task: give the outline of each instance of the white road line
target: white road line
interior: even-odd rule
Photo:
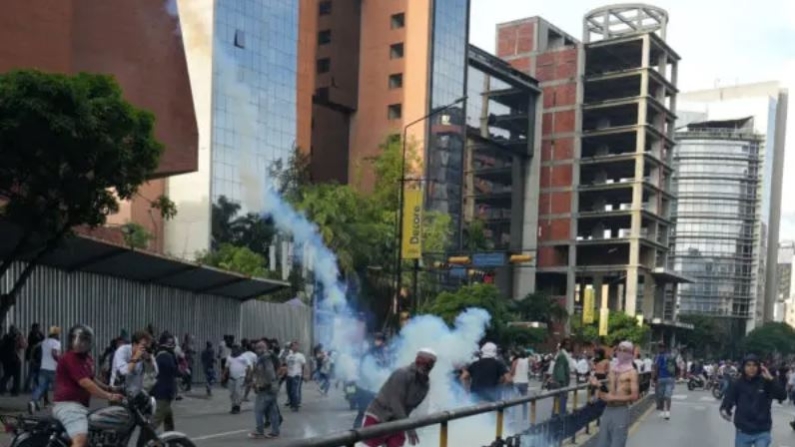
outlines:
[[[249,429],[243,429],[241,430],[231,431],[227,432],[217,433],[214,434],[191,438],[193,441],[198,441],[217,438],[249,432]]]
[[[672,394],[671,399],[676,400],[686,400],[688,396],[686,395],[673,395]]]

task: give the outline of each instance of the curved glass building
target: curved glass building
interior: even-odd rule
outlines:
[[[764,289],[764,261],[766,253],[767,227],[761,222],[761,179],[760,168],[764,160],[764,141],[762,136],[754,132],[753,117],[732,120],[693,122],[678,133],[674,161],[675,172],[674,185],[678,198],[674,218],[675,269],[694,279],[694,283],[680,285],[677,298],[680,313],[717,316],[745,320],[753,319],[757,297]]]

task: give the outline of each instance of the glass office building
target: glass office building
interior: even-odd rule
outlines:
[[[454,226],[454,245],[458,245],[460,240],[462,217],[463,163],[464,159],[466,102],[462,102],[431,118],[430,122],[426,158],[427,195],[426,202],[427,209],[449,214]],[[469,1],[453,0],[435,0],[433,4],[433,25],[432,29],[430,111],[446,107],[465,96],[466,89]]]
[[[677,300],[680,314],[696,314],[735,318],[741,320],[752,319],[757,296],[764,291],[764,261],[766,254],[766,226],[762,221],[761,179],[764,145],[763,138],[754,132],[753,118],[700,122],[689,124],[684,131],[677,133],[678,144],[675,149],[674,164],[676,169],[675,186],[678,198],[675,215],[675,269],[694,279],[694,284],[680,284]]]
[[[273,163],[280,159],[287,161],[296,143],[296,98],[298,27],[298,4],[293,0],[249,0],[215,1],[212,107],[211,197],[214,204],[221,195],[241,204],[244,212],[256,211],[260,204],[263,189],[268,186],[268,172]]]

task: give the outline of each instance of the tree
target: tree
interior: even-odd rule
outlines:
[[[484,251],[493,249],[494,243],[486,235],[485,220],[478,218],[476,218],[466,223],[463,232],[463,236],[464,248],[469,251]]]
[[[553,297],[549,295],[540,293],[530,293],[524,297],[524,299],[511,302],[511,310],[523,321],[532,321],[545,323],[551,333],[553,325],[558,324],[565,323],[569,316],[567,310]]]
[[[0,196],[5,199],[0,209],[3,218],[23,229],[23,234],[9,255],[0,266],[0,279],[7,274],[12,264],[34,245],[33,254],[25,257],[27,264],[8,292],[0,296],[0,321],[15,303],[19,292],[44,256],[56,248],[74,227],[83,225],[93,228],[104,224],[108,215],[118,212],[118,201],[132,199],[141,184],[151,177],[157,167],[164,147],[154,137],[154,115],[125,101],[121,89],[111,76],[81,73],[73,76],[25,70],[0,74]],[[165,218],[172,217],[175,210],[170,200],[158,198],[152,204]]]
[[[795,353],[795,329],[783,322],[769,322],[760,327],[756,328],[749,333],[742,342],[743,350],[747,353],[753,353],[761,356],[782,355],[787,355]]]
[[[463,311],[469,308],[480,308],[486,310],[491,316],[491,323],[486,335],[488,339],[498,342],[503,336],[506,327],[511,318],[507,304],[507,299],[501,295],[499,290],[496,286],[489,284],[475,284],[462,287],[455,291],[446,291],[442,292],[422,309],[422,313],[432,314],[441,317],[447,324],[452,324],[457,316]]]
[[[693,324],[693,330],[685,330],[677,331],[677,339],[680,344],[687,346],[688,350],[694,354],[697,358],[709,358],[724,357],[731,349],[732,339],[728,325],[729,320],[724,318],[720,318],[701,315],[683,315],[679,317],[681,322]]]
[[[272,219],[263,217],[255,213],[248,213],[242,216],[238,216],[241,206],[237,203],[230,201],[226,196],[220,196],[216,203],[212,205],[212,248],[216,249],[224,244],[247,247],[252,251],[267,258],[270,246],[273,242],[276,232]]]
[[[623,312],[614,312],[610,311],[608,325],[608,334],[604,337],[600,337],[598,333],[599,321],[599,314],[596,315],[596,321],[592,324],[584,325],[579,318],[572,319],[571,326],[572,339],[577,342],[582,343],[595,343],[601,340],[606,344],[610,346],[616,343],[626,340],[630,341],[637,346],[647,342],[650,334],[650,329],[647,325],[639,326],[637,319]]]
[[[147,231],[142,225],[133,222],[129,222],[121,227],[122,234],[126,245],[132,249],[146,249],[149,245],[149,243],[153,238],[152,234]]]

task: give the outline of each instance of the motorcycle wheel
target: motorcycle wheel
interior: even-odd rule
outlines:
[[[691,381],[689,381],[687,386],[689,391],[693,391],[695,388],[695,384]]]
[[[716,386],[712,389],[712,395],[717,399],[722,399],[722,393],[720,387]]]

